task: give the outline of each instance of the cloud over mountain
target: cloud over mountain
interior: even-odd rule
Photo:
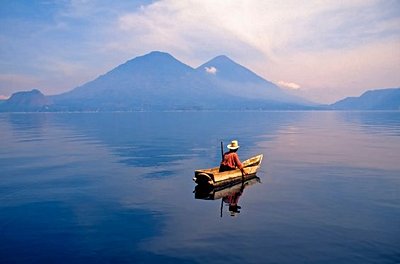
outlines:
[[[210,67],[204,67],[205,71],[208,73],[212,74],[216,74],[217,72],[217,68],[216,68],[212,66]]]
[[[279,81],[278,84],[280,86],[284,88],[292,89],[295,90],[300,89],[300,85],[297,84],[292,82]]]

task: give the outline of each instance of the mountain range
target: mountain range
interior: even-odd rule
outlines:
[[[364,93],[358,97],[348,97],[337,102],[331,105],[330,108],[336,110],[400,110],[400,88],[390,88],[388,89],[371,90]]]
[[[357,99],[346,99],[329,106],[321,106],[294,95],[290,95],[273,83],[263,78],[224,55],[218,56],[196,68],[186,65],[167,53],[156,51],[137,57],[122,64],[93,80],[62,94],[51,96],[44,96],[40,91],[20,92],[14,94],[4,102],[0,103],[0,111],[152,111],[175,110],[297,110],[320,109],[351,109],[352,102]],[[393,100],[390,108],[399,109],[399,98]],[[384,106],[387,99],[383,98],[380,104]]]
[[[181,62],[169,54],[161,52],[152,52],[146,55],[130,60],[107,73],[89,82],[66,93],[51,97],[52,101],[57,108],[72,110],[137,110],[189,110],[242,109],[273,108],[277,105],[284,108],[302,108],[312,104],[298,98],[285,93],[278,87],[272,83],[265,80],[254,73],[225,56],[219,56],[202,65],[195,69]]]

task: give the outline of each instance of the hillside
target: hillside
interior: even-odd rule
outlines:
[[[389,89],[370,90],[364,93],[358,97],[348,97],[335,103],[330,106],[332,109],[339,110],[400,110],[400,88],[391,88]]]
[[[52,105],[51,100],[44,95],[37,89],[32,89],[34,90],[14,93],[10,98],[4,101],[0,102],[0,111],[11,112],[25,112],[46,111]]]

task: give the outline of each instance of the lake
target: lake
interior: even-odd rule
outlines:
[[[400,112],[170,112],[154,113],[138,112],[134,113],[60,113],[0,114],[0,209],[0,263],[365,263],[400,263]],[[220,161],[220,141],[226,146],[233,138],[239,140],[240,148],[238,154],[242,160],[259,153],[264,154],[264,160],[255,180],[225,192],[238,194],[240,212],[230,212],[223,192],[209,192],[199,196],[195,193],[194,170],[217,166]]]

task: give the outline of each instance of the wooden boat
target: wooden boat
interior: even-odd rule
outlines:
[[[199,185],[217,187],[232,184],[249,179],[254,178],[256,173],[260,166],[263,158],[263,153],[258,155],[250,158],[242,162],[246,175],[242,177],[242,173],[239,169],[228,171],[223,172],[219,172],[219,167],[213,167],[215,168],[196,170],[195,173],[195,177],[192,179]]]

